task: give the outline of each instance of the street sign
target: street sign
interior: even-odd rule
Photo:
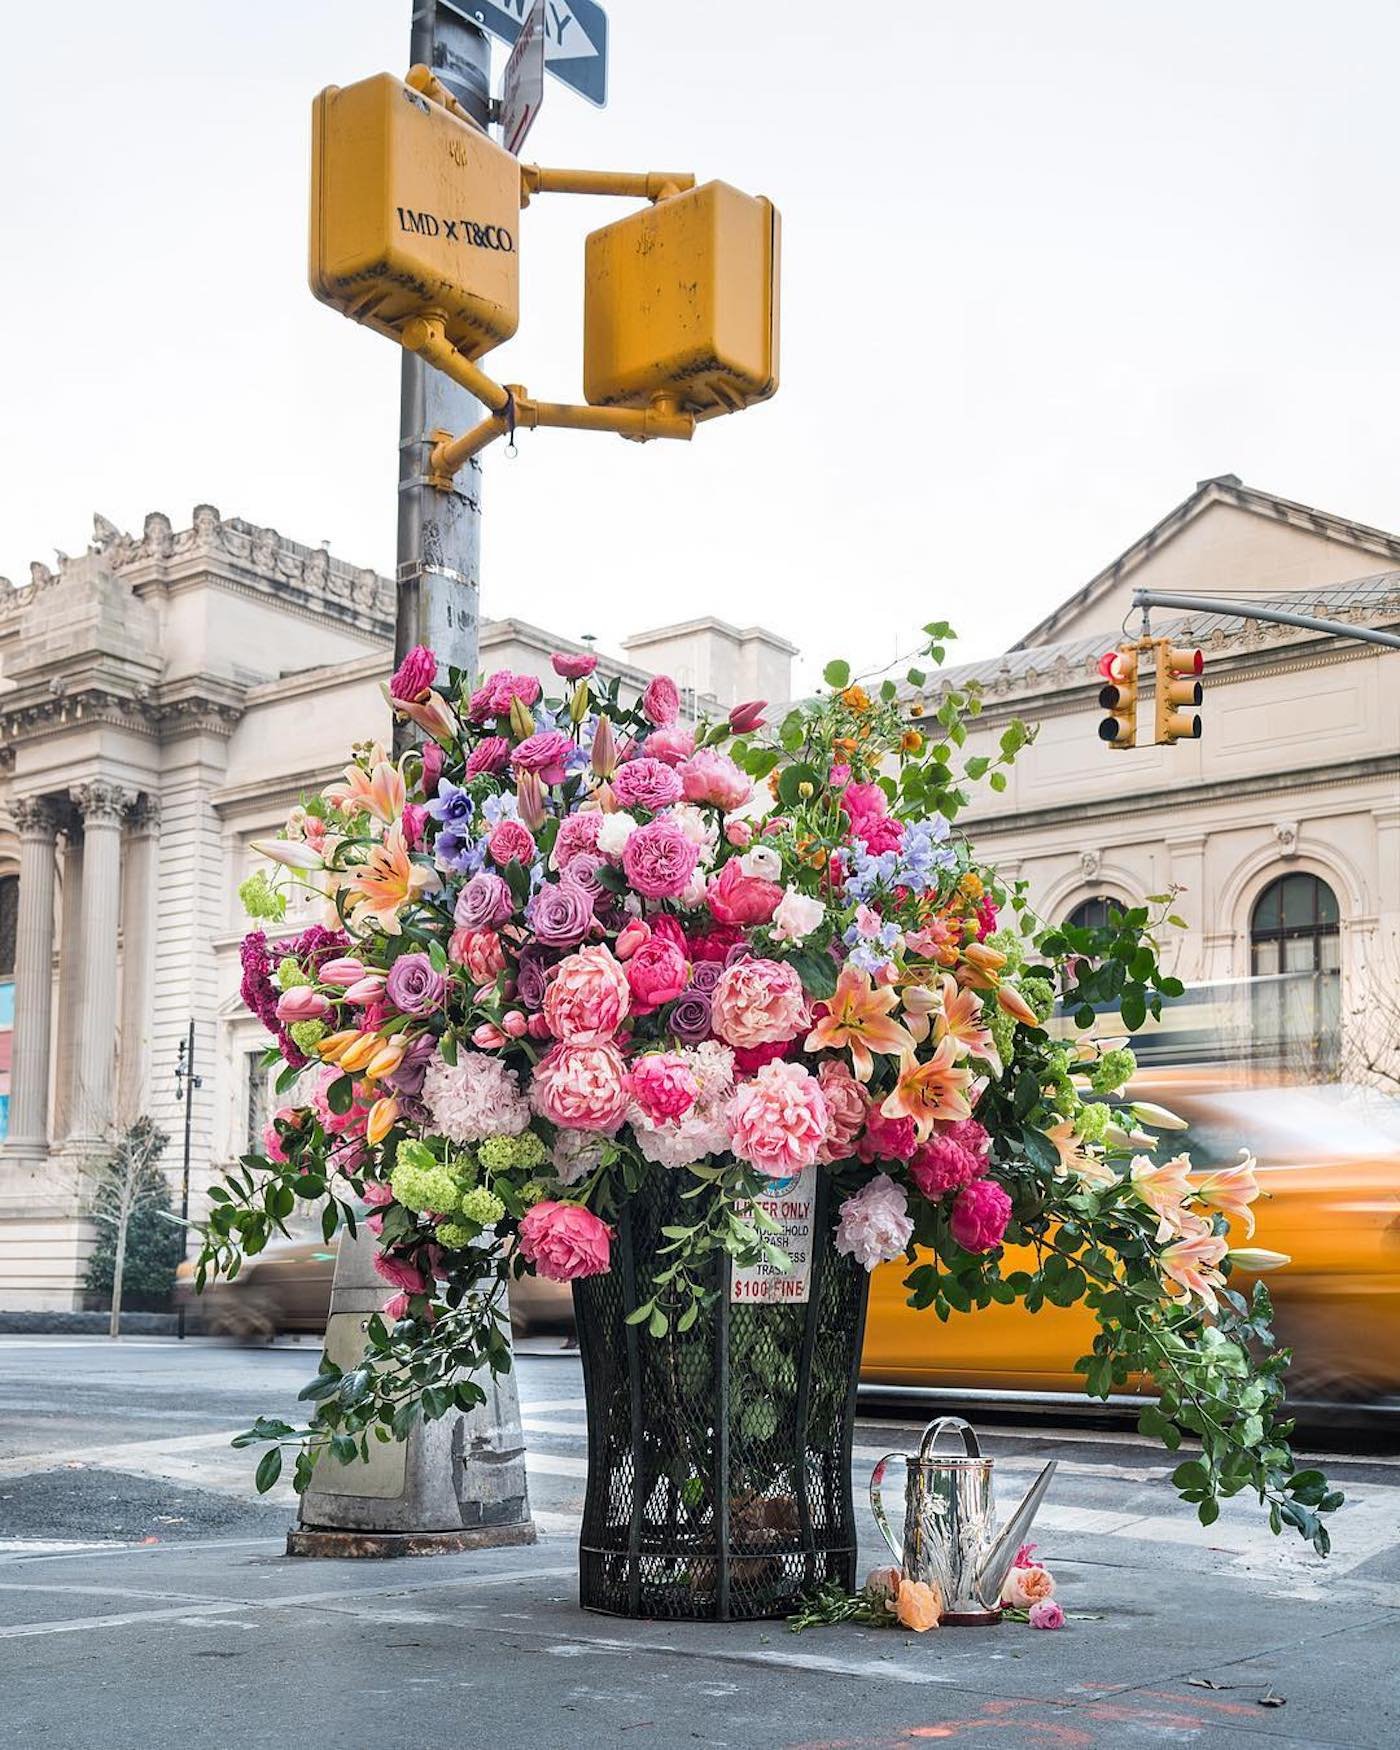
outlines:
[[[545,0],[545,69],[599,108],[607,104],[608,17],[596,0]],[[532,9],[532,0],[444,0],[449,7],[500,40],[513,45],[522,33],[526,17]]]
[[[504,70],[502,93],[502,142],[507,152],[517,157],[541,107],[544,85],[547,0],[534,0]]]

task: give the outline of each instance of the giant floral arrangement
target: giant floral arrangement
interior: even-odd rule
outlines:
[[[479,1373],[510,1366],[503,1300],[512,1270],[566,1281],[607,1271],[618,1210],[649,1174],[685,1174],[694,1216],[668,1228],[637,1320],[656,1338],[695,1323],[715,1251],[784,1265],[756,1196],[776,1177],[829,1173],[840,1202],[835,1245],[869,1269],[905,1255],[911,1301],[944,1319],[996,1301],[1091,1305],[1100,1333],[1080,1367],[1094,1396],[1146,1374],[1160,1387],[1141,1424],[1171,1447],[1199,1442],[1174,1479],[1206,1524],[1242,1489],[1326,1551],[1324,1515],[1341,1501],[1316,1471],[1295,1471],[1280,1413],[1285,1355],[1271,1351],[1267,1291],[1242,1296],[1228,1278],[1282,1259],[1235,1245],[1260,1190],[1251,1161],[1203,1179],[1158,1144],[1173,1115],[1119,1099],[1134,1058],[1076,1037],[1108,1002],[1132,1029],[1176,987],[1159,970],[1153,938],[1171,902],[1115,914],[1101,930],[1047,929],[953,826],[972,782],[997,790],[1031,730],[1013,722],[995,755],[966,755],[966,721],[979,699],[947,688],[928,718],[893,681],[853,685],[846,663],[828,665],[825,692],[769,727],[759,702],[687,726],[674,682],[659,676],[631,703],[584,652],[555,656],[556,695],[531,676],[499,671],[476,683],[420,647],[406,657],[386,690],[410,751],[362,743],[337,781],[260,847],[281,869],[245,884],[245,904],[268,924],[281,920],[286,880],[310,882],[326,898],[327,922],[276,944],[259,928],[243,944],[243,998],[275,1035],[281,1105],[264,1141],[214,1192],[197,1277],[234,1272],[303,1201],[320,1201],[326,1238],[368,1206],[388,1299],[358,1368],[321,1367],[306,1428],[263,1417],[240,1440],[266,1443],[257,1483],[270,1488],[291,1446],[300,1490],[324,1453],[345,1462],[427,1418],[483,1401]],[[1031,1246],[1034,1269],[1003,1269],[1007,1244]],[[925,654],[941,662],[948,627],[933,625]]]

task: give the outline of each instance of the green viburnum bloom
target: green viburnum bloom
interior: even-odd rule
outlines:
[[[308,1020],[292,1024],[288,1029],[289,1035],[300,1050],[306,1055],[310,1055],[318,1041],[325,1036],[327,1030],[325,1024],[318,1020]]]
[[[1019,988],[1027,1003],[1035,1013],[1039,1022],[1043,1024],[1053,1012],[1055,1004],[1055,996],[1053,988],[1049,981],[1041,978],[1031,977],[1020,981]]]
[[[505,1212],[505,1205],[499,1197],[482,1187],[476,1187],[466,1192],[461,1198],[460,1206],[463,1215],[483,1228],[489,1227],[502,1218]]]
[[[1017,1023],[995,1005],[994,1000],[984,1004],[983,1015],[1003,1065],[1009,1064],[1013,1058],[1015,1036]]]
[[[395,1198],[407,1208],[420,1213],[427,1210],[443,1211],[454,1208],[461,1194],[460,1180],[453,1170],[440,1161],[426,1144],[413,1139],[405,1139],[399,1143],[389,1183]]]
[[[445,1222],[438,1225],[436,1232],[436,1238],[442,1245],[450,1249],[461,1249],[466,1247],[477,1237],[476,1230],[456,1222]]]
[[[488,1138],[477,1146],[477,1153],[481,1166],[492,1174],[514,1170],[529,1170],[544,1164],[548,1156],[541,1138],[528,1130],[517,1136],[500,1135]]]
[[[279,961],[275,976],[278,987],[284,991],[294,988],[311,985],[315,982],[313,977],[305,972],[295,958],[285,957]]]
[[[1131,1049],[1124,1047],[1109,1050],[1090,1068],[1089,1079],[1093,1091],[1101,1095],[1111,1094],[1127,1083],[1137,1069],[1137,1061]]]
[[[1109,1107],[1102,1102],[1090,1102],[1082,1105],[1074,1118],[1075,1134],[1087,1143],[1103,1143],[1112,1116]]]
[[[238,889],[239,898],[247,915],[255,920],[280,921],[285,915],[287,903],[286,895],[273,888],[265,872],[260,870],[242,883]]]
[[[985,940],[985,945],[1005,955],[1006,965],[1005,970],[1008,976],[1014,976],[1025,962],[1026,945],[1024,939],[1016,930],[1003,928],[991,933]]]

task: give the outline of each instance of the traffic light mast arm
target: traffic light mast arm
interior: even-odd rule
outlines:
[[[1154,607],[1171,608],[1271,622],[1373,643],[1390,648],[1400,649],[1400,635],[1393,633],[1334,620],[1274,609],[1268,609],[1232,599],[1145,590],[1136,590],[1131,605],[1145,609]]]
[[[538,193],[557,193],[614,196],[642,199],[655,203],[695,188],[694,174],[669,172],[643,172],[639,173],[547,168],[532,164],[520,164],[522,205],[528,204],[529,197]]]

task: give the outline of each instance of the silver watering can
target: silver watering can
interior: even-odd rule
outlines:
[[[1001,1588],[1042,1501],[1057,1463],[1048,1462],[999,1532],[996,1528],[992,1484],[993,1458],[981,1454],[976,1433],[962,1417],[945,1416],[930,1423],[923,1433],[917,1458],[899,1453],[888,1454],[875,1466],[870,1483],[870,1502],[876,1522],[905,1577],[940,1587],[944,1602],[941,1623],[953,1626],[985,1625],[999,1621]],[[902,1548],[893,1536],[880,1496],[888,1465],[901,1458],[907,1468],[904,1539]],[[933,1447],[948,1428],[960,1432],[965,1452],[956,1456],[933,1456]]]

